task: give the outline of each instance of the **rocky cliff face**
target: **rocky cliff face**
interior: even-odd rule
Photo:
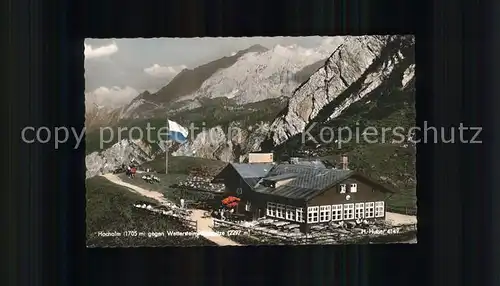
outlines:
[[[245,128],[240,127],[237,123],[233,124],[226,128],[219,126],[214,127],[199,133],[193,141],[181,145],[176,151],[171,154],[174,156],[193,156],[220,160],[226,162],[237,162],[244,161],[250,152],[259,151],[261,143],[266,139],[269,133],[269,123],[262,122]]]
[[[260,123],[248,128],[241,128],[235,124],[228,127],[216,126],[203,131],[197,134],[194,139],[181,145],[175,143],[169,142],[169,150],[173,151],[170,156],[184,156],[197,157],[220,160],[226,162],[239,162],[245,160],[249,152],[260,150],[260,145],[265,139],[269,133],[269,123]],[[141,141],[133,141],[124,139],[119,142],[104,150],[99,152],[92,152],[86,156],[87,178],[111,172],[121,166],[123,163],[128,164],[133,160],[139,164],[153,160],[160,154],[164,154],[165,150],[163,145],[159,144],[148,144]]]
[[[386,80],[405,57],[403,50],[414,43],[413,37],[389,36],[362,36],[360,37],[350,37],[334,51],[323,66],[295,91],[290,100],[286,109],[271,125],[273,145],[281,144],[293,136],[304,131],[309,122],[316,120],[323,121],[337,117],[344,110],[353,103],[363,98]],[[412,74],[409,70],[408,75]]]
[[[94,152],[86,156],[86,165],[87,169],[86,174],[87,178],[111,172],[122,165],[123,163],[127,164],[133,160],[140,164],[152,160],[156,155],[153,147],[140,141],[133,141],[124,139],[109,148],[101,152]]]
[[[173,156],[192,156],[222,160],[228,162],[243,161],[249,152],[273,149],[277,146],[290,142],[293,137],[303,132],[313,122],[326,122],[345,117],[345,113],[355,113],[371,109],[375,102],[380,102],[381,95],[395,89],[403,89],[414,81],[415,66],[413,57],[414,41],[413,36],[360,36],[358,37],[346,37],[337,42],[322,66],[292,92],[285,109],[275,117],[271,116],[263,122],[249,121],[250,115],[263,111],[263,107],[242,116],[235,116],[229,120],[225,120],[197,134],[194,139],[180,146],[172,146]],[[140,162],[152,160],[161,150],[128,141],[123,141],[100,153],[95,152],[87,156],[87,177],[110,171],[133,158]],[[400,96],[392,98],[383,97],[383,106],[394,106],[393,101],[401,100]],[[405,99],[404,107],[414,103]],[[215,108],[208,116],[219,111]],[[221,73],[215,73],[218,79]],[[212,78],[206,82],[214,82]],[[373,117],[368,114],[368,119]]]

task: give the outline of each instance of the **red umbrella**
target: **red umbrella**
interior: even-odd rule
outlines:
[[[235,201],[235,202],[230,203],[226,205],[226,207],[231,208],[233,208],[237,206],[238,204],[239,203]]]
[[[240,201],[240,199],[236,197],[232,196],[230,196],[222,200],[222,203],[226,205],[227,204],[231,204],[229,203]]]

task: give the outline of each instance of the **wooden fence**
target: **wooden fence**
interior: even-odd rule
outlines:
[[[288,234],[280,233],[270,230],[266,230],[253,227],[247,227],[227,221],[219,220],[214,219],[214,229],[218,226],[223,226],[236,228],[241,229],[248,231],[248,235],[256,234],[259,235],[280,240],[283,242],[299,244],[317,243],[321,241],[325,241],[339,238],[339,234],[337,233],[312,234],[292,233]]]
[[[226,227],[228,227],[240,229],[248,231],[248,235],[257,234],[258,234],[282,240],[287,241],[293,240],[298,238],[298,235],[297,237],[284,235],[279,233],[274,233],[270,231],[261,230],[254,227],[248,227],[238,224],[227,221],[217,219],[213,219],[214,227],[214,229],[221,226]]]
[[[149,209],[145,208],[139,207],[136,205],[134,205],[134,208],[140,210],[146,211],[161,215],[167,216],[176,220],[177,220],[191,228],[193,228],[196,232],[198,229],[198,222],[179,215],[174,213],[165,213],[164,210],[153,207]]]
[[[181,218],[181,220],[185,222],[188,226],[189,227],[193,228],[195,230],[193,231],[198,231],[198,221],[187,219],[185,218]]]

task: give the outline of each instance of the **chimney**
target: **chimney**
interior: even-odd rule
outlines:
[[[348,159],[347,155],[343,154],[342,156],[341,154],[341,167],[343,170],[347,170],[349,169],[348,166]]]
[[[248,156],[248,163],[272,163],[274,162],[273,153],[249,153]]]

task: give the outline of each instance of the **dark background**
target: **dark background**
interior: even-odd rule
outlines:
[[[2,174],[7,196],[2,217],[7,221],[4,234],[9,244],[5,245],[9,285],[128,285],[185,285],[232,285],[246,281],[263,285],[263,276],[273,276],[278,285],[500,285],[500,266],[492,267],[492,258],[500,256],[498,226],[493,221],[499,199],[494,178],[499,178],[498,152],[493,150],[498,113],[495,109],[499,80],[493,72],[499,69],[500,33],[493,33],[496,8],[480,1],[379,0],[375,1],[270,0],[238,1],[133,1],[10,0],[2,18],[11,30],[1,34],[8,51],[2,86],[7,86],[8,101],[2,104],[4,120],[8,125],[8,148],[1,148],[8,165]],[[73,151],[74,141],[55,151],[52,145],[22,144],[19,131],[25,126],[63,126],[84,128],[84,74],[83,40],[87,37],[111,38],[119,37],[283,36],[389,34],[416,34],[417,60],[417,98],[418,126],[425,120],[434,126],[457,126],[461,122],[469,126],[483,126],[482,144],[438,144],[418,146],[418,159],[419,245],[398,245],[216,248],[85,249],[84,216],[85,201],[84,170],[84,145]]]

